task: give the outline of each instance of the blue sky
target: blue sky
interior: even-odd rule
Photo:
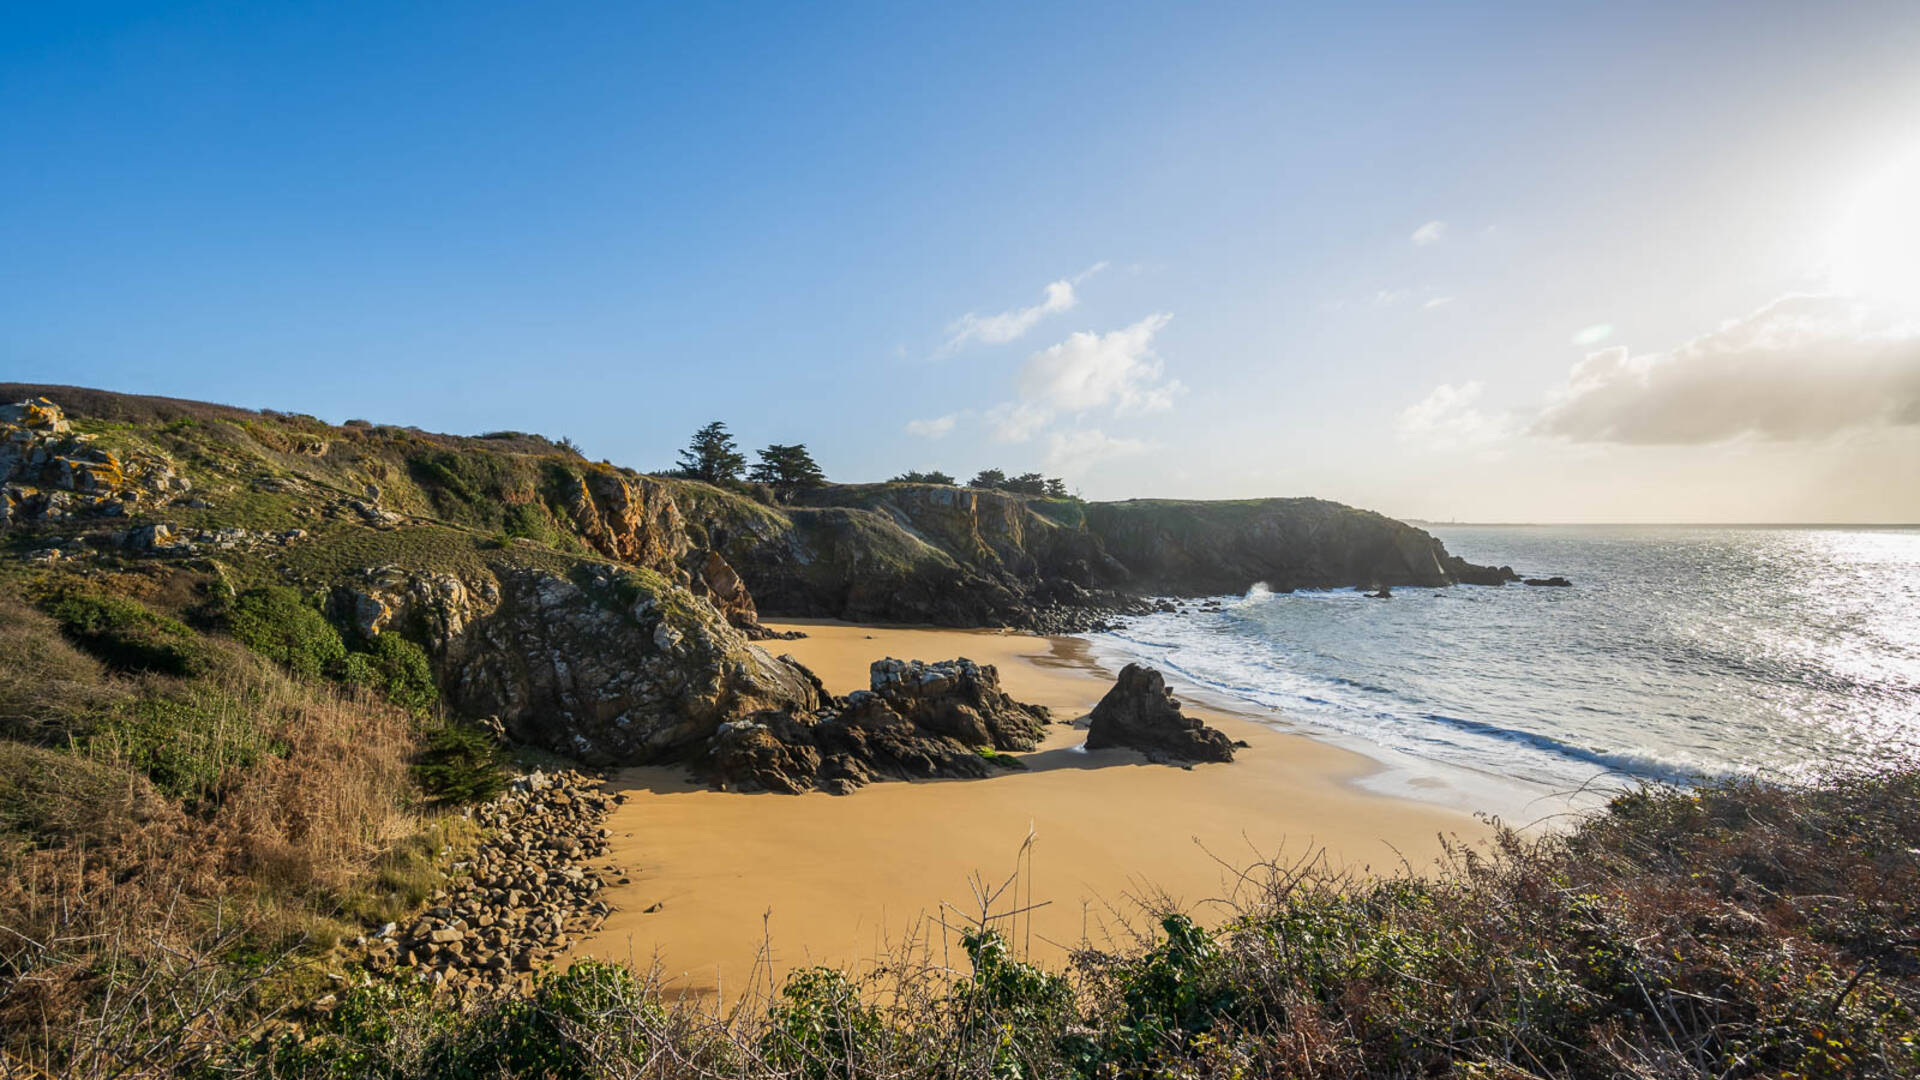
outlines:
[[[657,468],[700,422],[724,418],[748,445],[804,440],[836,479],[879,479],[908,467],[1059,472],[1091,497],[1318,494],[1405,515],[1514,520],[1920,520],[1920,333],[1900,294],[1920,276],[1881,235],[1920,236],[1920,216],[1885,198],[1849,226],[1857,193],[1920,153],[1920,12],[1914,4],[1094,5],[89,4],[12,5],[0,20],[0,366],[8,378],[75,383],[468,432],[512,427],[574,437],[592,456]],[[1845,262],[1869,271],[1837,285],[1835,235]]]

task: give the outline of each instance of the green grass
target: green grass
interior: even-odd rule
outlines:
[[[97,758],[113,761],[145,774],[159,791],[189,803],[218,798],[228,777],[253,767],[267,753],[284,753],[286,747],[267,733],[255,708],[246,700],[212,687],[188,685],[169,694],[138,699],[112,712],[86,742],[87,750]]]

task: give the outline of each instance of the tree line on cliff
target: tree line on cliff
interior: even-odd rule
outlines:
[[[744,473],[745,483],[765,485],[783,499],[805,490],[826,484],[826,475],[804,444],[771,444],[755,452],[758,461],[750,466],[724,422],[716,420],[700,427],[682,451],[672,475],[726,487],[740,484]],[[1072,497],[1064,479],[1031,472],[1011,476],[998,468],[981,469],[966,485],[975,488],[1058,498]],[[890,482],[957,486],[955,477],[939,470],[909,470],[891,478]]]

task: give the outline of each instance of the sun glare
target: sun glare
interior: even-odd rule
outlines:
[[[1838,291],[1894,303],[1902,309],[1920,309],[1920,152],[1871,177],[1854,192],[1835,233],[1831,265],[1832,284]]]

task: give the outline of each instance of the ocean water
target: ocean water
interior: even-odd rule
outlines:
[[[1388,766],[1372,783],[1509,818],[1530,819],[1641,780],[1679,781],[1742,772],[1786,778],[1920,754],[1920,528],[1430,526],[1451,551],[1477,563],[1510,565],[1527,576],[1565,575],[1574,587],[1403,589],[1382,600],[1348,589],[1276,594],[1257,584],[1243,596],[1221,597],[1218,612],[1184,600],[1185,613],[1144,616],[1092,639],[1096,653],[1112,664],[1138,659],[1161,668],[1181,692],[1215,698],[1261,715],[1276,726],[1331,738],[1374,756]]]

